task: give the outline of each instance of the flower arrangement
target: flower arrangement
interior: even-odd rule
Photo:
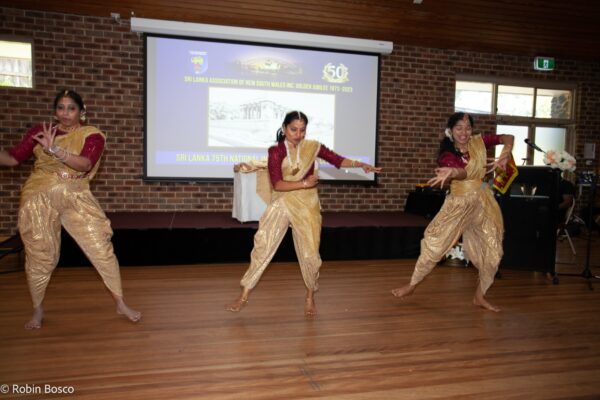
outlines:
[[[462,242],[458,242],[446,255],[446,260],[452,261],[453,263],[464,264],[461,262],[457,262],[457,260],[463,261],[465,266],[468,265],[469,261],[465,254],[464,253],[463,249]]]
[[[553,168],[557,168],[563,171],[568,171],[573,172],[576,168],[576,159],[565,151],[558,151],[550,150],[546,152],[543,160],[545,164]]]

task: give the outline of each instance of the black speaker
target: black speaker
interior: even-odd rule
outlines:
[[[504,195],[498,195],[497,199],[502,211],[505,226],[504,247],[504,256],[501,263],[502,268],[542,271],[555,274],[556,237],[559,196],[560,171],[549,167],[525,166],[518,168],[519,174],[512,184],[509,191]]]
[[[440,211],[445,199],[445,191],[440,189],[428,187],[417,187],[414,191],[410,192],[407,198],[404,210],[405,212],[419,215],[424,217],[427,219],[431,219]]]

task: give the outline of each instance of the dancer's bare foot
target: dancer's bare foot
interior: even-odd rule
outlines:
[[[499,312],[500,308],[493,305],[486,300],[482,291],[479,285],[477,286],[476,292],[473,299],[473,304],[476,306],[495,312]]]
[[[27,330],[40,329],[42,326],[42,322],[44,313],[43,310],[42,306],[39,306],[34,308],[32,318],[23,326]]]
[[[474,305],[494,312],[498,312],[502,310],[498,307],[490,303],[482,296],[479,299],[477,296],[473,298],[473,303]]]
[[[392,293],[395,297],[402,298],[406,297],[412,294],[416,287],[412,285],[408,284],[404,286],[393,290],[392,289]]]
[[[247,304],[248,303],[248,299],[251,289],[250,289],[243,287],[242,288],[241,292],[238,298],[232,303],[226,305],[225,308],[228,311],[234,312],[238,312],[242,310]]]
[[[308,297],[305,299],[305,303],[304,312],[306,317],[312,317],[316,316],[317,312],[316,306],[313,297]]]
[[[124,316],[132,322],[135,323],[139,322],[141,320],[142,316],[141,312],[134,310],[129,307],[123,302],[122,302],[117,305],[117,313]]]
[[[237,300],[232,303],[226,305],[225,310],[233,312],[237,312],[241,311],[241,309],[245,307],[248,302],[248,299],[240,296]]]

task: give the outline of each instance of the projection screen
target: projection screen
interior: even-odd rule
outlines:
[[[317,140],[343,156],[374,164],[376,160],[377,126],[379,79],[379,55],[282,46],[162,36],[147,34],[145,38],[145,152],[144,179],[149,180],[228,180],[233,178],[233,166],[241,162],[266,159],[268,147],[274,145],[276,133],[288,111],[302,110],[308,117],[307,138]],[[375,176],[356,169],[337,169],[323,162],[319,170],[321,179],[327,181],[343,181],[374,182]]]

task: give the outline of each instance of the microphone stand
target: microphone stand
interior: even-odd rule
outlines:
[[[592,229],[593,225],[595,222],[593,219],[593,212],[596,190],[598,178],[595,167],[595,163],[593,163],[594,169],[593,168],[594,174],[590,187],[590,192],[588,208],[588,225],[589,229],[587,241],[586,258],[584,265],[584,269],[580,275],[585,278],[588,284],[589,290],[594,290],[591,278],[600,279],[600,276],[595,276],[591,273],[590,266],[592,234],[593,230]]]
[[[591,256],[593,224],[594,224],[593,215],[594,203],[596,192],[598,177],[595,168],[596,164],[594,161],[593,166],[594,175],[590,183],[590,189],[588,209],[588,222],[587,220],[588,231],[586,249],[586,257],[584,263],[584,270],[579,274],[560,274],[567,276],[581,276],[586,280],[589,290],[594,290],[592,283],[592,278],[600,279],[600,276],[593,275],[590,268],[590,260]]]

